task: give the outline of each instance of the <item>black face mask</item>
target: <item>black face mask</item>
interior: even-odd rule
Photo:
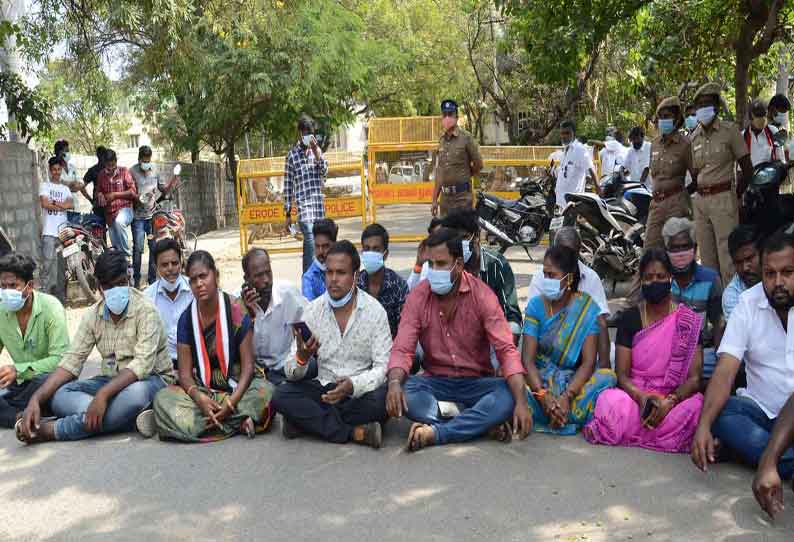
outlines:
[[[642,297],[648,302],[652,304],[658,304],[670,294],[671,288],[671,281],[656,281],[648,284],[642,284]]]

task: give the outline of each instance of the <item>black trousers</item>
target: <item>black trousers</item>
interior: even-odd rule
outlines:
[[[16,423],[18,413],[24,411],[33,393],[42,385],[50,374],[43,374],[21,384],[14,383],[6,389],[7,393],[0,395],[0,427],[7,428],[13,428]]]
[[[276,387],[271,405],[291,423],[304,432],[317,436],[327,441],[337,443],[345,443],[351,440],[354,427],[372,422],[383,422],[387,417],[385,402],[387,389],[385,385],[358,398],[348,398],[336,404],[332,405],[323,402],[321,396],[336,387],[335,383],[323,386],[318,380],[305,380],[297,382],[284,382]]]

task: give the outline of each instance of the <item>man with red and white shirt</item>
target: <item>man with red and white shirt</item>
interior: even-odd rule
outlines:
[[[761,100],[756,99],[751,103],[751,125],[743,131],[742,135],[748,147],[753,167],[761,163],[776,160],[783,160],[783,149],[776,149],[774,143],[774,137],[778,130],[777,128],[767,123],[767,108],[765,103]]]
[[[471,440],[489,432],[499,440],[509,442],[513,428],[523,439],[530,433],[532,421],[525,394],[525,370],[513,341],[512,333],[496,296],[487,285],[464,270],[462,240],[454,230],[442,228],[425,241],[429,251],[430,270],[426,281],[422,281],[409,295],[403,309],[398,333],[391,352],[388,368],[387,412],[393,417],[401,417],[404,413],[414,421],[409,434],[407,449],[413,451],[429,446]],[[454,402],[464,408],[459,415],[447,421],[440,416],[438,401]],[[424,351],[424,374],[408,377],[418,343]],[[502,376],[496,377],[490,361],[491,345],[500,364]]]
[[[120,250],[126,254],[128,258],[132,255],[127,231],[134,218],[133,206],[138,196],[135,181],[127,168],[117,166],[117,157],[115,151],[108,149],[105,154],[104,168],[98,175],[96,187],[96,206],[104,208],[106,223],[109,228],[110,237],[113,248]]]

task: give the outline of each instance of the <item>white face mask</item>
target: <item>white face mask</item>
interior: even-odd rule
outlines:
[[[152,170],[153,164],[150,162],[145,163],[141,162],[140,165],[141,170],[147,172]]]
[[[310,147],[312,138],[313,137],[310,133],[309,135],[303,135],[302,138],[302,142],[305,147]]]
[[[178,289],[179,287],[179,281],[178,277],[174,282],[171,282],[164,278],[162,278],[162,283],[163,287],[167,292],[172,293]]]

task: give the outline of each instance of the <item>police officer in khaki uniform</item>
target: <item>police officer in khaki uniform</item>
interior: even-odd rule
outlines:
[[[659,135],[651,142],[650,174],[652,179],[653,199],[650,205],[646,228],[645,249],[654,248],[664,248],[662,229],[668,219],[674,217],[689,217],[689,196],[685,187],[686,172],[693,170],[690,139],[680,132],[683,123],[682,106],[678,97],[667,97],[659,104],[656,111]]]
[[[473,136],[458,126],[458,104],[452,100],[444,100],[441,105],[442,115],[442,124],[445,131],[440,138],[438,158],[435,173],[435,183],[432,202],[432,213],[434,217],[438,215],[440,195],[441,217],[446,216],[451,210],[459,208],[472,208],[473,202],[471,178],[482,170],[483,164],[478,143],[474,140]]]
[[[738,198],[742,196],[752,175],[752,166],[748,149],[736,125],[718,118],[721,106],[719,84],[707,83],[698,90],[695,96],[696,114],[699,124],[691,136],[693,175],[696,191],[693,200],[693,206],[697,240],[703,265],[719,271],[724,285],[733,277],[734,269],[728,246],[728,237],[739,222]],[[741,166],[742,173],[735,179],[735,162]]]

